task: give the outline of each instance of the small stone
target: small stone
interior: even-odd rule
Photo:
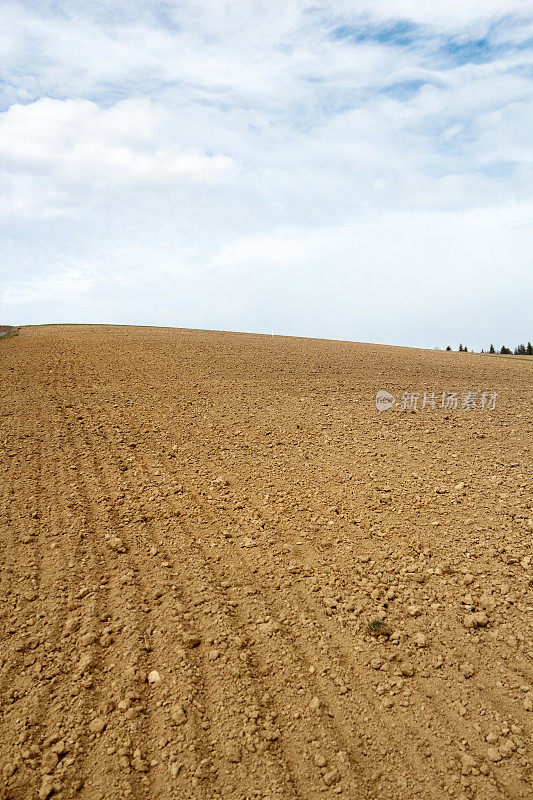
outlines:
[[[529,693],[524,697],[523,702],[523,704],[522,702],[523,708],[527,711],[533,711],[533,694]]]
[[[9,778],[15,773],[16,769],[16,765],[10,762],[9,762],[5,764],[5,765],[2,772],[5,779]]]
[[[129,681],[133,682],[137,680],[139,676],[138,675],[136,668],[132,666],[130,666],[124,670],[124,677]]]
[[[83,673],[91,669],[94,665],[95,660],[93,655],[89,653],[82,655],[78,663],[78,668],[81,673]]]
[[[472,768],[476,767],[476,760],[470,754],[463,753],[461,756],[461,763],[462,767],[461,771],[463,775],[467,775],[471,773]]]
[[[318,711],[321,705],[320,700],[317,696],[314,696],[311,700],[309,704],[309,709],[312,711]]]
[[[61,787],[59,783],[55,781],[49,776],[45,776],[42,783],[38,794],[39,800],[45,800],[53,794],[60,791]]]
[[[226,747],[226,755],[229,761],[233,763],[239,763],[242,757],[242,753],[240,747],[234,742],[229,742]]]
[[[118,536],[112,536],[108,539],[107,543],[110,549],[116,552],[122,553],[126,552],[127,548],[123,542]]]
[[[105,729],[107,722],[101,717],[96,717],[89,725],[90,732],[95,733],[101,733]]]
[[[181,768],[181,765],[176,762],[171,762],[173,763],[170,763],[168,768],[170,774],[172,778],[176,778]]]
[[[79,629],[80,625],[80,621],[74,618],[68,618],[65,624],[65,631],[66,635],[68,635]]]
[[[147,679],[148,683],[152,685],[155,685],[160,683],[161,682],[161,678],[157,670],[153,670],[148,674]]]
[[[502,756],[498,749],[494,747],[491,747],[487,749],[487,756],[490,761],[495,762],[499,762],[502,758]]]
[[[416,647],[421,648],[423,648],[427,646],[427,639],[426,637],[423,633],[419,632],[413,637],[413,641]]]
[[[400,671],[403,676],[409,677],[413,676],[414,672],[414,668],[412,664],[409,662],[400,662],[399,667]]]
[[[323,775],[323,779],[326,786],[332,786],[340,780],[340,775],[337,770],[333,770],[328,772]]]
[[[463,623],[466,628],[472,628],[485,627],[488,623],[488,618],[485,612],[478,612],[466,615],[463,619]]]
[[[185,723],[187,719],[185,712],[181,704],[175,704],[171,706],[170,712],[172,721],[177,725],[181,725]]]
[[[467,662],[460,664],[459,668],[463,676],[467,679],[471,677],[475,674],[475,669],[473,665]]]
[[[513,752],[517,749],[517,745],[510,739],[499,746],[499,752],[503,758],[507,758],[511,756]]]
[[[55,752],[50,750],[43,755],[42,764],[43,772],[50,773],[54,770],[58,763],[59,759],[58,754]]]
[[[201,642],[201,638],[198,636],[193,634],[189,634],[184,637],[184,643],[186,647],[193,648],[199,646]]]
[[[325,767],[327,764],[327,760],[323,754],[319,753],[317,753],[314,758],[314,762],[316,766],[321,767]]]
[[[63,738],[53,745],[52,750],[60,756],[64,755],[69,752],[69,748],[66,744],[65,740]]]

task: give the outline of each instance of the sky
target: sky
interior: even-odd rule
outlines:
[[[3,0],[0,53],[1,254],[0,269],[0,324],[91,322],[259,332],[426,347],[513,347],[533,337],[533,0],[337,0],[328,3],[293,0],[67,0]]]

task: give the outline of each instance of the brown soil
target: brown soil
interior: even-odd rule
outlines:
[[[2,553],[0,624],[0,796],[4,798],[268,800],[455,798],[485,800],[531,797],[533,703],[531,538],[533,530],[532,469],[532,361],[293,338],[149,328],[29,327],[0,348],[0,538]],[[498,391],[496,410],[375,410],[374,395],[380,387],[392,391]]]

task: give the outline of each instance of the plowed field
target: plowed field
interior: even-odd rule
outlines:
[[[533,702],[532,577],[533,494],[532,490],[533,360],[279,337],[166,329],[95,326],[28,327],[0,344],[0,542],[2,557],[0,608],[0,775],[2,798],[234,800],[312,800],[339,795],[350,800],[531,798]],[[374,394],[383,387],[399,397],[402,392],[478,392],[498,392],[495,409],[432,408],[375,410]]]

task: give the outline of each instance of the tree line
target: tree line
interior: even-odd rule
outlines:
[[[488,351],[489,354],[516,355],[533,355],[533,345],[529,341],[527,345],[521,344],[516,347],[512,350],[504,345],[497,351],[492,343]],[[469,352],[467,347],[460,343],[458,350],[460,352]],[[452,351],[452,346],[447,346],[445,351]],[[482,348],[481,353],[487,352]]]

